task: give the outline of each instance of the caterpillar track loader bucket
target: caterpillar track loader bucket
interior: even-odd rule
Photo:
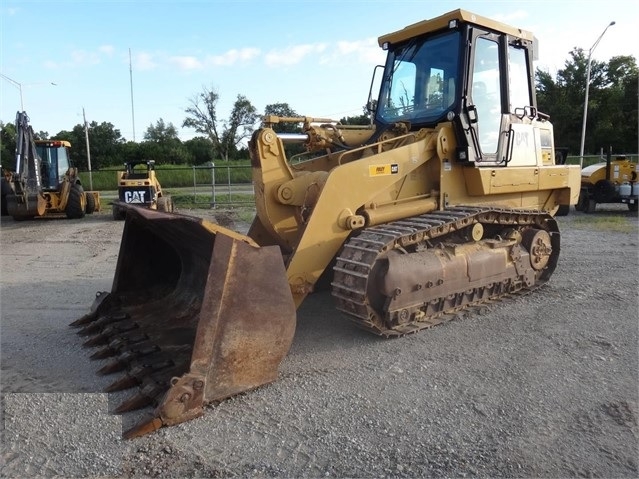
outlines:
[[[138,387],[138,391],[116,409],[118,413],[155,405],[152,417],[141,422],[125,433],[127,438],[143,435],[161,427],[187,421],[202,414],[205,405],[274,381],[277,377],[279,364],[290,348],[295,328],[295,308],[279,247],[259,247],[249,238],[201,219],[128,206],[112,292],[98,293],[89,313],[71,324],[80,328],[79,335],[90,336],[84,346],[99,347],[92,357],[97,359],[112,358],[98,373],[105,374],[120,372],[124,375],[107,388],[108,392]]]

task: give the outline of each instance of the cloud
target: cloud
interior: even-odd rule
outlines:
[[[380,63],[383,63],[387,53],[381,49],[378,44],[377,38],[372,37],[367,39],[353,42],[338,42],[337,52],[342,56],[356,56],[357,60],[368,65]]]
[[[136,53],[134,63],[136,69],[141,71],[154,69],[157,67],[157,63],[153,60],[153,56],[151,54],[144,52],[140,53]]]
[[[529,13],[524,10],[516,10],[506,13],[501,13],[497,14],[492,17],[493,19],[512,26],[515,27],[519,27],[521,22],[529,17]]]
[[[272,50],[266,54],[264,60],[267,66],[274,67],[285,65],[293,65],[299,63],[306,57],[313,54],[320,54],[326,50],[326,44],[322,43],[318,43],[314,44],[304,44],[293,46],[280,50]]]
[[[97,52],[88,51],[82,50],[76,50],[71,52],[70,56],[71,60],[74,65],[80,65],[84,66],[89,65],[95,65],[100,63],[100,58]]]
[[[115,49],[114,48],[112,45],[103,45],[98,48],[99,52],[100,52],[106,55],[111,56],[113,55]]]
[[[205,63],[212,66],[226,66],[233,65],[237,63],[246,63],[259,56],[260,50],[257,48],[246,47],[248,48],[236,49],[232,49],[220,55],[211,55],[206,58]]]
[[[202,62],[193,56],[174,56],[169,58],[169,63],[175,66],[179,69],[185,71],[198,70],[203,68]]]

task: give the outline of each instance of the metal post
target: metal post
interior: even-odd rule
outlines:
[[[196,166],[194,166],[192,167],[193,175],[193,202],[196,203],[197,203],[197,194],[196,183],[197,185],[196,176]]]
[[[49,84],[57,87],[57,84],[53,82],[42,82],[31,84],[25,85],[10,78],[3,74],[0,74],[0,78],[1,77],[9,82],[13,85],[19,90],[20,98],[21,111],[24,112],[23,93],[22,87],[25,86],[35,85],[42,84]]]
[[[83,108],[83,115],[85,131],[85,135],[87,154],[87,158],[89,177],[89,187],[91,192],[93,190],[92,181],[92,172],[90,152],[90,148],[88,132],[88,127],[86,119],[84,107]]]
[[[131,54],[131,50],[129,47],[129,55],[130,77],[130,84],[131,106],[132,119],[133,137],[133,142],[135,142],[136,141],[135,136],[135,129],[134,106],[133,86],[132,75],[132,67]]]
[[[214,162],[210,162],[211,171],[212,191],[211,208],[215,208],[216,204],[216,200],[215,193],[216,195],[215,176],[215,167]]]
[[[609,27],[614,25],[616,21],[612,21],[604,30],[589,50],[587,70],[586,86],[585,95],[583,118],[582,125],[582,129],[580,149],[580,168],[583,168],[584,145],[585,141],[586,126],[588,105],[589,86],[590,82],[591,66],[591,60],[592,54],[594,50],[606,32]]]

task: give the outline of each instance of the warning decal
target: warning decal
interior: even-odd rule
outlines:
[[[398,174],[399,170],[398,164],[386,164],[382,165],[369,165],[369,176],[373,177],[374,176],[385,176],[389,175]]]

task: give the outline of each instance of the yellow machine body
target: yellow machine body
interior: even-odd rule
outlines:
[[[389,52],[378,96],[369,95],[370,124],[345,126],[331,119],[266,116],[249,143],[257,214],[246,236],[200,219],[128,205],[119,259],[111,292],[99,294],[89,313],[75,322],[91,347],[102,345],[95,358],[113,358],[100,372],[125,374],[109,390],[137,387],[139,391],[117,410],[122,412],[148,405],[156,406],[151,416],[124,434],[133,437],[201,415],[205,405],[276,380],[279,362],[289,349],[295,329],[295,311],[307,295],[329,283],[337,309],[361,328],[384,337],[399,336],[428,328],[491,301],[536,288],[548,281],[557,264],[561,239],[554,215],[560,206],[577,203],[580,183],[580,168],[556,162],[552,125],[546,115],[537,111],[534,93],[533,34],[458,9],[379,38],[379,44]],[[305,153],[289,157],[287,146],[304,143]],[[285,123],[301,124],[300,133],[279,133]]]
[[[1,179],[2,185],[2,213],[12,216],[16,221],[46,216],[65,216],[72,219],[83,217],[101,209],[100,194],[96,191],[84,191],[78,175],[77,169],[72,166],[70,160],[70,142],[62,140],[36,140],[32,128],[28,123],[28,118],[25,112],[18,112],[16,118],[17,143],[16,152],[15,171],[5,171]]]
[[[156,210],[167,212],[174,212],[174,205],[171,196],[164,193],[156,174],[154,161],[150,160],[148,161],[134,161],[125,163],[125,170],[117,171],[118,199],[112,204],[112,214],[114,219],[119,220],[124,219],[126,209],[121,205],[134,205]]]

